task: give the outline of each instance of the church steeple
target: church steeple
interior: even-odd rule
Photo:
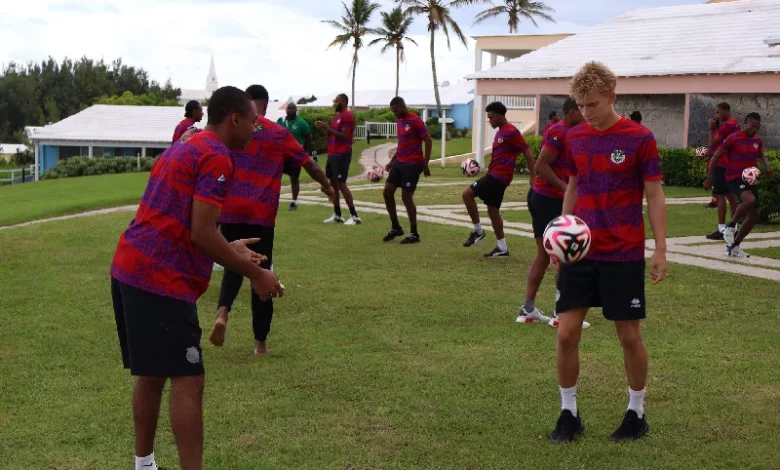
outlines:
[[[214,59],[212,54],[211,59],[210,66],[206,82],[206,90],[209,94],[213,94],[219,87],[218,81],[216,73]]]

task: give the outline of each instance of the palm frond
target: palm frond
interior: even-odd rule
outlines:
[[[474,21],[473,25],[479,24],[487,20],[504,15],[509,12],[506,6],[497,6],[481,12],[477,14]]]

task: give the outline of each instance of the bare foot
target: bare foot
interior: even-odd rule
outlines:
[[[257,341],[255,341],[254,355],[257,356],[264,356],[269,355],[271,351],[270,348],[266,348],[265,342]]]
[[[226,337],[227,317],[227,312],[223,313],[221,310],[218,315],[209,337],[211,343],[216,346],[219,347],[223,346]]]

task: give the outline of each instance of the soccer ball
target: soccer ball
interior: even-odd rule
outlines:
[[[368,180],[374,183],[380,182],[384,176],[384,169],[378,166],[374,166],[373,168],[368,171],[367,176]]]
[[[474,177],[479,174],[481,169],[479,164],[476,160],[472,159],[466,159],[461,165],[461,170],[464,175],[470,177]]]
[[[571,263],[579,261],[587,255],[591,242],[591,231],[585,222],[578,217],[571,215],[561,215],[552,220],[548,225],[543,235],[543,244],[546,251],[551,257],[554,257],[563,263]]]
[[[695,151],[696,156],[699,157],[707,157],[709,154],[709,149],[706,147],[698,147]]]
[[[755,167],[751,167],[745,169],[742,173],[742,178],[745,183],[751,186],[755,185],[758,181],[761,174],[760,170]]]

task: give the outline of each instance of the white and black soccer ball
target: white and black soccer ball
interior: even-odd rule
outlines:
[[[697,157],[699,157],[704,158],[709,156],[709,149],[706,147],[701,146],[703,147],[700,147],[696,148],[695,153]]]
[[[757,184],[761,175],[761,171],[756,167],[750,167],[743,170],[742,174],[742,178],[745,183],[752,186]]]
[[[592,237],[591,232],[587,224],[581,219],[573,215],[561,215],[552,220],[547,226],[543,235],[543,244],[546,251],[551,257],[554,257],[562,263],[572,263],[584,259],[588,252],[591,244]]]
[[[374,166],[373,168],[368,171],[367,176],[368,180],[374,183],[377,183],[383,180],[384,174],[384,169],[378,166]]]
[[[474,159],[466,159],[461,165],[461,170],[464,175],[470,177],[474,177],[480,173],[481,168],[478,162]]]

